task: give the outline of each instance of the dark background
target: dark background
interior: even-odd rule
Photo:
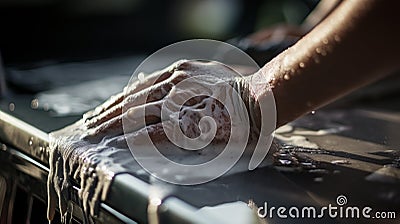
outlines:
[[[169,1],[120,0],[3,0],[0,3],[0,51],[5,65],[33,66],[37,62],[50,61],[75,61],[102,58],[140,53],[149,54],[162,47],[180,40],[195,38],[209,38],[223,40],[246,35],[264,27],[278,23],[300,24],[311,9],[317,4],[318,0],[268,0],[262,1],[258,0],[250,1],[241,0]]]

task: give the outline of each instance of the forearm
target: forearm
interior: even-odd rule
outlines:
[[[400,38],[399,33],[396,29],[396,24],[400,23],[397,9],[399,4],[395,1],[345,1],[326,19],[302,39],[292,47],[279,55],[266,65],[258,72],[250,77],[253,97],[262,104],[263,99],[269,91],[273,92],[275,98],[277,114],[277,126],[280,126],[310,111],[322,106],[355,89],[371,82],[397,69],[400,62],[398,54],[400,50],[398,42]]]
[[[321,0],[312,12],[307,16],[302,25],[307,31],[309,31],[313,28],[329,15],[336,7],[340,4],[341,0]]]

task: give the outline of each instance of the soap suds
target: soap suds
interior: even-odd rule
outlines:
[[[115,175],[119,173],[140,173],[140,168],[134,159],[126,143],[125,136],[128,141],[135,140],[142,133],[153,129],[158,126],[150,125],[143,127],[139,126],[124,133],[122,125],[122,117],[127,115],[121,108],[126,105],[132,106],[143,100],[143,91],[136,94],[129,88],[130,95],[125,97],[120,94],[112,98],[103,105],[84,115],[83,119],[68,127],[50,134],[50,170],[48,178],[48,219],[52,221],[58,203],[63,222],[67,221],[69,212],[68,204],[72,186],[80,186],[79,195],[84,212],[85,219],[91,222],[93,217],[97,215],[100,202],[106,200],[108,189]],[[175,95],[171,94],[174,85],[189,77],[201,77],[191,80],[199,85],[205,85],[207,90],[215,97],[198,98],[193,104],[184,105],[185,108],[177,113],[172,113],[170,119],[177,115],[181,131],[188,137],[196,137],[209,130],[212,125],[198,123],[201,117],[207,116],[215,118],[216,130],[215,142],[225,142],[229,136],[236,133],[231,133],[232,120],[239,121],[239,125],[244,118],[240,110],[247,110],[238,106],[237,97],[232,96],[233,90],[226,87],[234,80],[228,73],[235,74],[233,70],[218,63],[187,61],[181,61],[160,72],[161,81],[166,81],[168,84],[153,85],[145,82],[156,79],[151,74],[147,81],[142,79],[132,85],[139,90],[151,89],[151,93],[147,99],[151,102],[157,103],[157,99],[162,104],[169,98],[164,95],[175,96],[181,96],[190,90],[182,88],[175,88]],[[175,147],[175,152],[171,153],[175,158],[189,163],[213,156],[219,151],[207,152],[210,148],[205,148],[198,151],[183,150]],[[160,142],[166,140],[163,129],[156,129],[154,137],[159,138]],[[147,115],[152,118],[157,117],[157,106],[153,106]],[[231,137],[238,141],[249,136],[243,136],[243,132]],[[231,107],[233,113],[227,114],[226,106]],[[177,180],[186,177],[176,176]],[[214,99],[218,97],[221,103]],[[242,130],[242,127],[235,127]],[[168,101],[174,103],[177,101]]]
[[[104,145],[103,143],[91,144],[80,139],[80,134],[84,132],[79,121],[77,124],[68,127],[62,130],[50,134],[50,170],[48,178],[48,219],[52,220],[54,216],[57,203],[58,203],[63,222],[68,212],[68,204],[70,191],[73,185],[81,187],[78,193],[86,217],[89,221],[91,216],[95,216],[98,212],[99,200],[106,200],[108,189],[111,183],[113,176],[117,173],[126,171],[129,166],[134,162],[129,150]]]

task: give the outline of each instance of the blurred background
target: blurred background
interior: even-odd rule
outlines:
[[[137,66],[149,55],[159,49],[175,42],[195,38],[208,38],[228,42],[242,49],[256,60],[260,66],[294,43],[320,21],[325,16],[310,17],[309,13],[321,5],[318,0],[191,0],[154,1],[136,0],[0,0],[0,109],[46,132],[62,128],[80,119],[83,113],[95,107],[114,94],[122,91]],[[372,205],[387,210],[400,208],[399,176],[400,158],[399,148],[400,144],[400,74],[395,74],[357,91],[290,124],[297,128],[305,128],[316,132],[342,128],[340,133],[323,136],[318,135],[306,137],[318,143],[324,153],[294,148],[289,145],[282,147],[277,155],[289,155],[297,163],[275,157],[277,170],[285,175],[281,180],[278,175],[271,175],[269,168],[244,173],[215,185],[204,191],[196,191],[189,199],[196,195],[202,200],[215,204],[225,200],[246,200],[254,198],[259,205],[265,199],[282,200],[282,195],[301,200],[303,196],[308,198],[335,199],[340,192],[351,197],[352,203]],[[310,158],[318,165],[311,169],[300,167],[301,158]],[[31,214],[41,214],[46,223],[45,200]],[[325,0],[329,9],[341,0]],[[20,209],[16,209],[14,217],[22,218]],[[391,178],[381,180],[382,173]],[[394,43],[377,43],[387,46]],[[4,152],[7,161],[11,158]],[[0,162],[4,166],[12,166]]]
[[[261,65],[292,44],[307,31],[302,28],[306,16],[318,5],[318,0],[205,0],[185,1],[181,0],[165,1],[121,0],[1,0],[0,4],[0,77],[0,108],[30,122],[46,131],[57,129],[79,118],[82,113],[91,109],[105,100],[111,95],[121,91],[140,62],[156,50],[179,41],[196,38],[207,38],[228,42],[239,47],[247,52]],[[256,36],[257,44],[248,41],[250,36],[259,30],[276,26],[286,30],[272,41],[259,41],[260,35]],[[68,120],[49,127],[39,118],[32,119],[32,110],[49,111],[51,116],[61,117]],[[286,31],[288,26],[296,32]],[[261,40],[267,35],[262,33]]]
[[[85,112],[97,106],[113,94],[120,92],[127,83],[135,68],[149,55],[159,49],[175,42],[195,38],[207,38],[225,41],[239,47],[251,56],[261,66],[298,40],[327,15],[341,0],[255,0],[251,1],[239,0],[195,0],[191,1],[177,0],[167,1],[116,0],[1,0],[0,8],[0,109],[10,112],[14,115],[29,122],[45,131],[55,130],[78,119]],[[360,90],[338,102],[332,106],[353,106],[354,102],[365,105],[396,111],[400,110],[400,104],[391,102],[399,96],[400,79],[397,75]],[[47,116],[58,117],[61,122],[49,124],[32,113],[45,110]]]
[[[1,0],[0,4],[0,48],[5,66],[23,64],[27,66],[32,63],[47,61],[67,61],[93,59],[142,53],[149,54],[162,47],[180,40],[195,38],[210,38],[224,41],[232,38],[249,34],[265,27],[280,23],[300,24],[315,6],[319,0],[257,0],[253,1],[237,0],[204,0],[186,1],[182,0],[164,1],[124,0]]]

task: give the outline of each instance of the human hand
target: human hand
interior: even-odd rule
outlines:
[[[239,133],[232,133],[233,127],[244,129],[240,125],[254,126],[253,122],[249,122],[249,118],[248,109],[256,106],[250,93],[246,78],[241,77],[235,70],[216,62],[194,61],[186,61],[182,60],[175,63],[163,70],[155,72],[130,84],[125,88],[124,92],[112,97],[94,110],[84,115],[83,124],[85,131],[83,138],[91,142],[100,142],[104,137],[111,138],[114,145],[126,144],[123,132],[127,141],[142,142],[145,136],[150,136],[153,142],[172,141],[179,144],[199,138],[205,142],[227,142],[231,137],[240,140],[249,136],[243,136],[244,130]],[[250,120],[254,117],[254,114],[250,114]]]

